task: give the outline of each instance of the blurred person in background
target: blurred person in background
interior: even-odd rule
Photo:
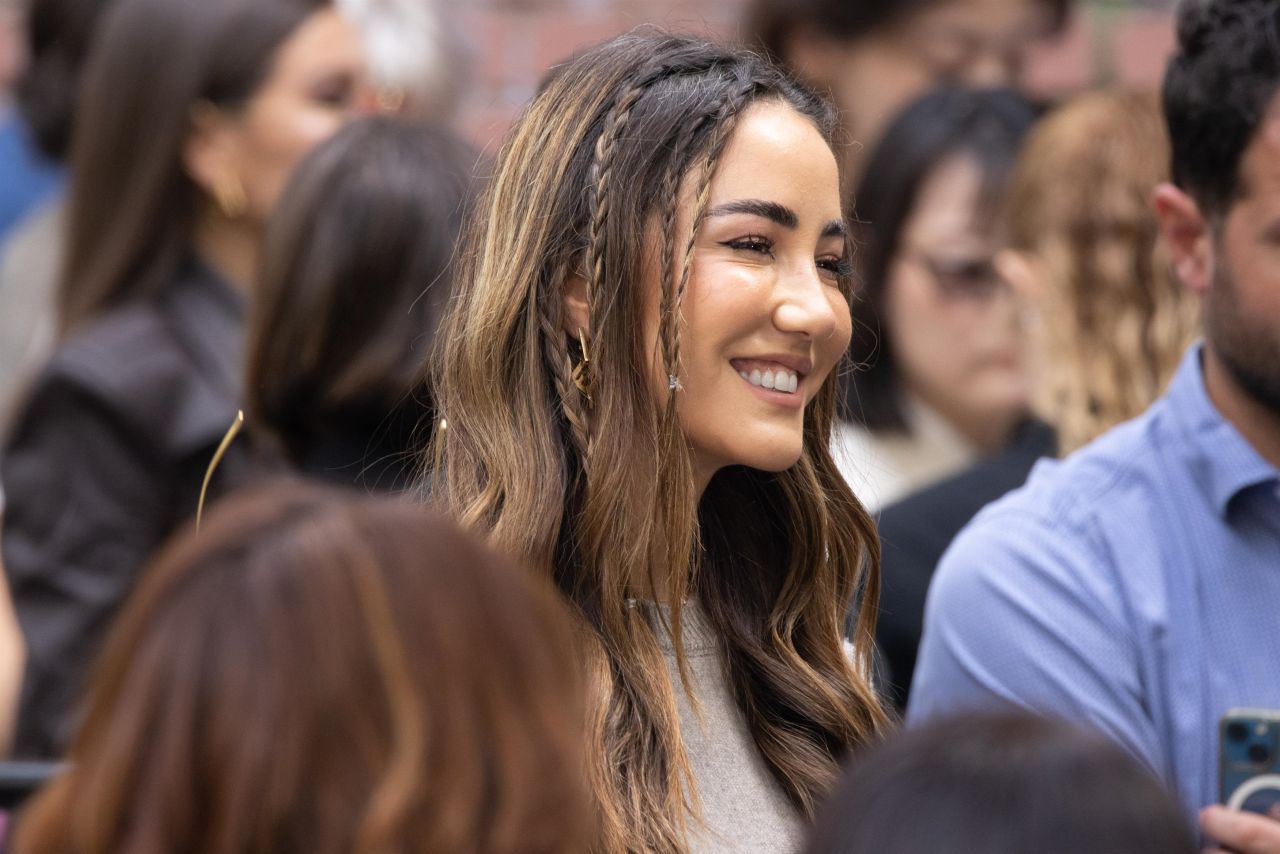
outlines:
[[[317,148],[299,165],[270,220],[249,328],[245,408],[252,437],[278,445],[292,466],[307,474],[368,489],[402,490],[417,480],[434,413],[423,367],[451,290],[451,264],[477,154],[448,130],[383,117],[358,120]]]
[[[581,757],[582,696],[569,615],[554,593],[417,505],[293,482],[232,497],[211,512],[198,535],[190,528],[159,553],[114,627],[97,670],[67,768],[23,810],[12,850],[26,854],[374,854],[378,852],[475,852],[479,854],[569,854],[591,850],[592,817]]]
[[[1162,393],[1199,329],[1199,306],[1193,294],[1178,281],[1149,201],[1158,184],[1168,180],[1168,142],[1155,95],[1114,91],[1085,94],[1061,107],[1040,122],[1029,136],[1012,179],[1007,218],[1011,250],[1002,259],[1002,269],[1035,306],[1029,338],[1033,341],[1035,410],[1056,428],[1062,454],[1077,449],[1118,424],[1139,415]]]
[[[1190,854],[1198,850],[1175,800],[1144,767],[1102,735],[1018,711],[952,716],[899,734],[858,756],[820,815],[805,854],[1073,854]]]
[[[462,91],[466,65],[461,37],[443,0],[337,0],[338,5],[360,28],[368,57],[370,87],[379,110],[445,123],[452,118]]]
[[[26,396],[6,443],[0,470],[6,496],[2,553],[29,651],[15,749],[20,757],[50,757],[63,751],[71,730],[70,703],[101,638],[152,549],[194,511],[213,452],[233,422],[242,398],[245,312],[265,220],[294,163],[352,116],[363,86],[364,58],[356,32],[326,0],[114,0],[91,50],[72,145],[67,254],[58,293],[58,347]],[[240,446],[233,446],[211,485],[215,495],[248,467]]]
[[[952,536],[985,504],[1022,483],[1036,459],[1053,451],[1053,432],[1028,414],[1031,384],[1022,319],[1022,299],[1000,274],[996,261],[1005,245],[1002,213],[1008,177],[1035,113],[1025,99],[1011,91],[943,88],[924,95],[897,117],[885,134],[857,191],[855,268],[860,278],[852,305],[855,329],[842,384],[845,417],[833,435],[833,452],[855,493],[878,518],[882,547],[882,590],[877,636],[884,692],[900,708],[905,708],[919,640],[929,579]]]
[[[827,446],[836,404],[835,370],[849,338],[849,244],[841,207],[833,109],[756,55],[683,36],[625,35],[558,65],[508,137],[468,231],[433,384],[446,427],[436,432],[432,493],[444,509],[567,594],[585,624],[580,638],[592,707],[586,741],[606,851],[794,851],[846,752],[876,737],[888,721],[869,677],[878,582],[873,524],[839,474]],[[866,592],[851,643],[842,641],[843,608],[858,589]]]
[[[1177,275],[1201,303],[1203,339],[1189,347],[1165,394],[1145,411],[1062,460],[1040,462],[1025,486],[984,510],[947,549],[929,594],[925,630],[907,718],[913,723],[958,709],[1013,704],[1096,726],[1146,763],[1179,796],[1188,817],[1220,800],[1218,726],[1229,709],[1280,709],[1280,638],[1275,617],[1280,593],[1280,316],[1280,0],[1204,0],[1179,7],[1176,47],[1163,85],[1163,107],[1169,137],[1171,179],[1153,193],[1154,210]],[[1251,854],[1276,851],[1280,822],[1214,807],[1202,817],[1202,829],[1222,846]]]
[[[744,29],[748,40],[785,65],[804,82],[830,95],[840,110],[846,138],[846,190],[856,186],[886,127],[905,106],[936,86],[1011,87],[1021,83],[1028,52],[1039,40],[1062,31],[1071,12],[1072,0],[805,0],[752,0]]]
[[[0,427],[7,423],[10,407],[22,386],[47,358],[54,344],[56,289],[66,248],[65,197],[62,174],[68,158],[84,66],[95,30],[110,0],[33,0],[28,7],[25,29],[28,64],[17,85],[17,124],[21,124],[47,170],[58,176],[53,192],[0,237]]]
[[[854,330],[849,356],[853,369],[843,377],[844,417],[832,440],[843,473],[863,502],[872,512],[966,467],[1006,446],[1027,418],[1030,386],[1017,296],[999,274],[994,260],[1005,244],[1000,219],[1007,181],[1023,138],[1035,119],[1032,108],[1019,96],[1007,90],[943,89],[930,92],[909,106],[888,129],[857,192],[855,269],[859,282],[852,305]]]

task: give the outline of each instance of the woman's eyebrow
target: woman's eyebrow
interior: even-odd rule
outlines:
[[[835,219],[828,222],[823,228],[821,235],[823,239],[834,237],[847,237],[847,229],[844,222],[839,219]]]
[[[797,214],[789,208],[776,202],[757,199],[740,199],[727,202],[716,206],[707,211],[707,218],[738,214],[745,214],[758,216],[772,221],[789,229],[794,229],[798,227],[799,220]]]

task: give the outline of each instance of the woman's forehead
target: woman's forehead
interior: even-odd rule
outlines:
[[[739,199],[759,199],[780,204],[796,212],[801,220],[814,218],[826,221],[841,216],[839,173],[836,158],[825,138],[810,119],[781,101],[764,101],[752,105],[743,111],[719,161],[711,183],[709,203],[714,207]]]

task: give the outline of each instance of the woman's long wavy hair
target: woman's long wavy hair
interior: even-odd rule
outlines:
[[[434,488],[442,504],[472,529],[557,583],[579,610],[594,699],[590,772],[600,805],[604,850],[681,850],[698,803],[680,733],[674,692],[655,632],[669,629],[679,650],[681,604],[694,595],[719,634],[731,688],[766,765],[798,812],[806,817],[829,788],[846,751],[875,737],[886,721],[868,677],[878,586],[878,546],[872,522],[839,475],[827,448],[835,404],[834,373],[806,411],[803,457],[780,474],[732,466],[715,475],[699,502],[677,413],[678,382],[662,401],[651,392],[652,344],[643,340],[646,271],[659,271],[658,350],[666,375],[680,377],[680,309],[712,174],[742,111],[757,101],[783,102],[814,122],[830,143],[835,121],[828,105],[754,55],[684,37],[631,33],[589,51],[556,68],[507,140],[463,246],[456,297],[446,321],[434,381],[446,426],[436,436]],[[574,275],[587,281],[589,355],[565,328],[564,285]],[[661,588],[672,605],[668,627],[660,627],[633,598]],[[692,233],[676,235],[678,199],[686,179],[695,189]],[[862,596],[850,662],[841,639],[843,614],[856,595]]]
[[[1036,409],[1057,428],[1062,453],[1074,450],[1119,423],[1137,416],[1163,391],[1200,326],[1196,299],[1177,281],[1148,201],[1157,184],[1168,179],[1168,142],[1155,96],[1141,93],[1114,91],[1085,94],[1044,119],[1029,137],[1012,178],[1008,212],[1011,246],[1027,255],[1040,273],[1044,286],[1042,358]]]

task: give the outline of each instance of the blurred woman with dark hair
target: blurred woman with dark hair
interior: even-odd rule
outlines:
[[[902,108],[930,89],[940,85],[1013,86],[1020,85],[1030,46],[1064,29],[1073,0],[776,0],[752,0],[745,24],[745,37],[814,88],[828,93],[840,109],[846,137],[853,144],[845,146],[847,188],[855,186],[884,130]]]
[[[1005,188],[1022,140],[1035,118],[1031,107],[1016,93],[942,88],[920,98],[897,118],[872,156],[871,167],[858,187],[855,214],[861,246],[854,259],[860,283],[852,309],[856,331],[848,354],[855,370],[844,378],[846,422],[836,438],[837,458],[855,493],[875,510],[964,468],[983,455],[1003,448],[1027,415],[1029,387],[1015,295],[999,275],[994,259],[1004,244],[998,227]]]
[[[364,58],[354,31],[325,0],[115,0],[93,42],[72,143],[66,256],[58,297],[58,347],[26,398],[5,448],[1,473],[6,497],[3,554],[29,651],[16,746],[19,755],[42,758],[62,751],[71,727],[68,709],[86,663],[152,549],[194,510],[214,451],[235,416],[241,397],[245,303],[265,219],[294,162],[351,116],[362,86]],[[245,468],[233,450],[212,485],[215,493]]]
[[[1011,711],[946,718],[903,733],[858,757],[820,816],[806,854],[921,854],[928,851],[967,854],[1190,854],[1197,850],[1179,806],[1147,769],[1103,735],[1079,730],[1065,723]]]
[[[388,117],[358,121],[315,149],[299,166],[270,222],[249,334],[246,413],[255,436],[278,444],[291,464],[310,475],[373,489],[404,489],[416,479],[434,411],[423,367],[451,289],[450,270],[476,153],[445,129],[404,124]]]
[[[842,472],[862,501],[879,514],[883,586],[877,635],[886,692],[904,708],[922,629],[924,599],[936,564],[950,541],[983,505],[1022,483],[1035,460],[1054,451],[1053,430],[1030,417],[1031,382],[1022,323],[1022,298],[1000,274],[997,261],[1005,245],[1001,216],[1008,177],[1035,113],[1021,96],[1006,90],[940,89],[921,97],[903,112],[885,134],[858,189],[855,215],[861,245],[853,260],[861,280],[852,307],[855,328],[843,385],[845,418],[833,435],[833,450]]]
[[[588,851],[593,827],[581,760],[582,703],[568,612],[551,592],[441,519],[409,503],[293,483],[232,497],[210,514],[198,536],[192,529],[171,543],[150,567],[109,638],[66,769],[24,811],[14,850],[26,854],[372,854],[391,851],[550,854]]]

